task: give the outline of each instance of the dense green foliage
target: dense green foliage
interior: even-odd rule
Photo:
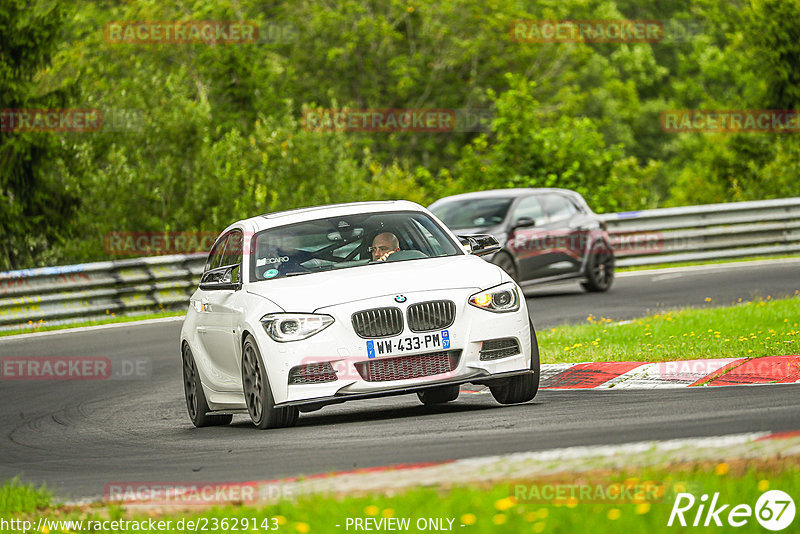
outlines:
[[[112,231],[218,231],[235,219],[275,210],[337,201],[406,198],[426,204],[441,196],[472,190],[512,186],[554,186],[578,189],[597,212],[799,195],[800,145],[797,134],[753,133],[666,133],[659,125],[661,111],[679,109],[797,109],[800,105],[800,0],[555,0],[523,1],[477,0],[295,1],[218,0],[190,3],[177,1],[45,0],[5,0],[0,7],[0,108],[100,108],[107,122],[99,133],[0,132],[0,270],[104,258],[103,236]],[[492,114],[483,131],[427,132],[319,132],[303,127],[303,109],[342,108],[472,109]],[[664,21],[663,40],[640,43],[525,43],[512,40],[508,29],[515,19],[643,19]],[[261,31],[259,42],[240,44],[157,44],[112,42],[103,31],[111,21],[187,21],[191,20],[256,21]]]
[[[68,225],[76,206],[76,199],[52,165],[53,159],[67,154],[68,150],[58,138],[52,135],[7,132],[0,128],[0,236],[0,268],[28,264],[43,257],[48,244],[57,239]],[[37,82],[36,76],[48,63],[57,45],[64,14],[58,8],[26,9],[24,2],[5,2],[0,5],[0,109],[59,108],[68,100],[73,87],[67,80],[53,88]]]

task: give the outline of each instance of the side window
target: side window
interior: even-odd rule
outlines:
[[[219,239],[212,249],[209,255],[204,271],[205,272],[215,268],[219,267],[221,264],[223,253],[225,249],[225,245],[227,241],[228,235],[226,235]]]
[[[529,196],[522,199],[516,206],[512,219],[512,223],[523,217],[528,217],[534,219],[536,225],[542,224],[547,220],[541,204],[538,198],[534,196]]]
[[[568,199],[573,206],[574,206],[576,213],[585,214],[586,212],[583,206],[576,200],[572,198]]]
[[[241,266],[242,260],[242,249],[243,239],[241,231],[235,230],[230,235],[227,240],[227,242],[220,266],[228,266],[232,265]],[[240,269],[238,268],[232,271],[232,283],[238,283],[239,281]]]
[[[572,203],[561,195],[553,194],[545,196],[544,200],[545,206],[545,210],[551,222],[561,221],[569,218],[575,214],[578,211]]]
[[[242,233],[237,230],[232,232],[228,238],[223,257],[222,262],[219,266],[226,266],[240,264],[242,259]]]
[[[441,256],[445,255],[442,245],[439,240],[432,233],[429,228],[426,227],[426,224],[432,224],[430,220],[424,220],[424,223],[416,219],[411,219],[411,222],[416,230],[420,233],[423,239],[424,243],[420,243],[428,246],[423,249],[426,253],[430,253],[435,256]]]

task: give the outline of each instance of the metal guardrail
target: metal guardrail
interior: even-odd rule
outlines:
[[[730,259],[756,256],[800,253],[800,197],[783,199],[657,209],[600,215],[607,224],[617,256],[617,265],[622,267],[720,259]]]
[[[0,330],[15,330],[42,323],[57,324],[99,319],[118,314],[131,315],[188,306],[188,298],[197,286],[206,260],[206,254],[163,256],[4,272],[0,272]]]
[[[197,286],[206,258],[204,254],[163,256],[4,272],[0,272],[0,330],[15,330],[42,323],[53,324],[92,320],[116,314],[132,315],[167,309],[178,309],[187,307],[189,296]],[[608,226],[617,257],[617,265],[622,267],[767,255],[800,253],[800,197],[786,199],[658,209],[600,215]]]

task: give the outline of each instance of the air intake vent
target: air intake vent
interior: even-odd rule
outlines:
[[[415,332],[423,332],[439,330],[446,328],[452,325],[455,318],[456,306],[452,301],[446,300],[439,300],[410,305],[407,310],[407,318],[410,329]]]
[[[355,367],[365,381],[376,382],[411,379],[451,372],[457,368],[461,352],[460,350],[454,350],[392,358],[385,358],[356,363]]]
[[[399,334],[403,331],[403,323],[402,312],[397,308],[391,307],[366,310],[357,312],[352,315],[352,323],[355,331],[360,337],[369,339],[387,337]]]
[[[498,359],[520,354],[520,348],[518,340],[514,338],[505,338],[501,339],[489,340],[483,342],[480,352],[480,361],[486,361]]]
[[[290,385],[320,383],[336,381],[337,376],[330,362],[322,362],[296,366],[290,370],[288,382]]]

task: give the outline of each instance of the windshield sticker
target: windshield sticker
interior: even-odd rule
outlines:
[[[280,257],[274,257],[264,258],[265,265],[266,264],[276,264],[280,263],[289,262],[290,260],[288,256],[284,256]]]
[[[258,267],[266,265],[266,258],[257,258],[256,261],[256,266]]]
[[[270,270],[265,271],[263,275],[265,279],[266,278],[271,278],[277,276],[279,271],[276,269],[268,269]]]

